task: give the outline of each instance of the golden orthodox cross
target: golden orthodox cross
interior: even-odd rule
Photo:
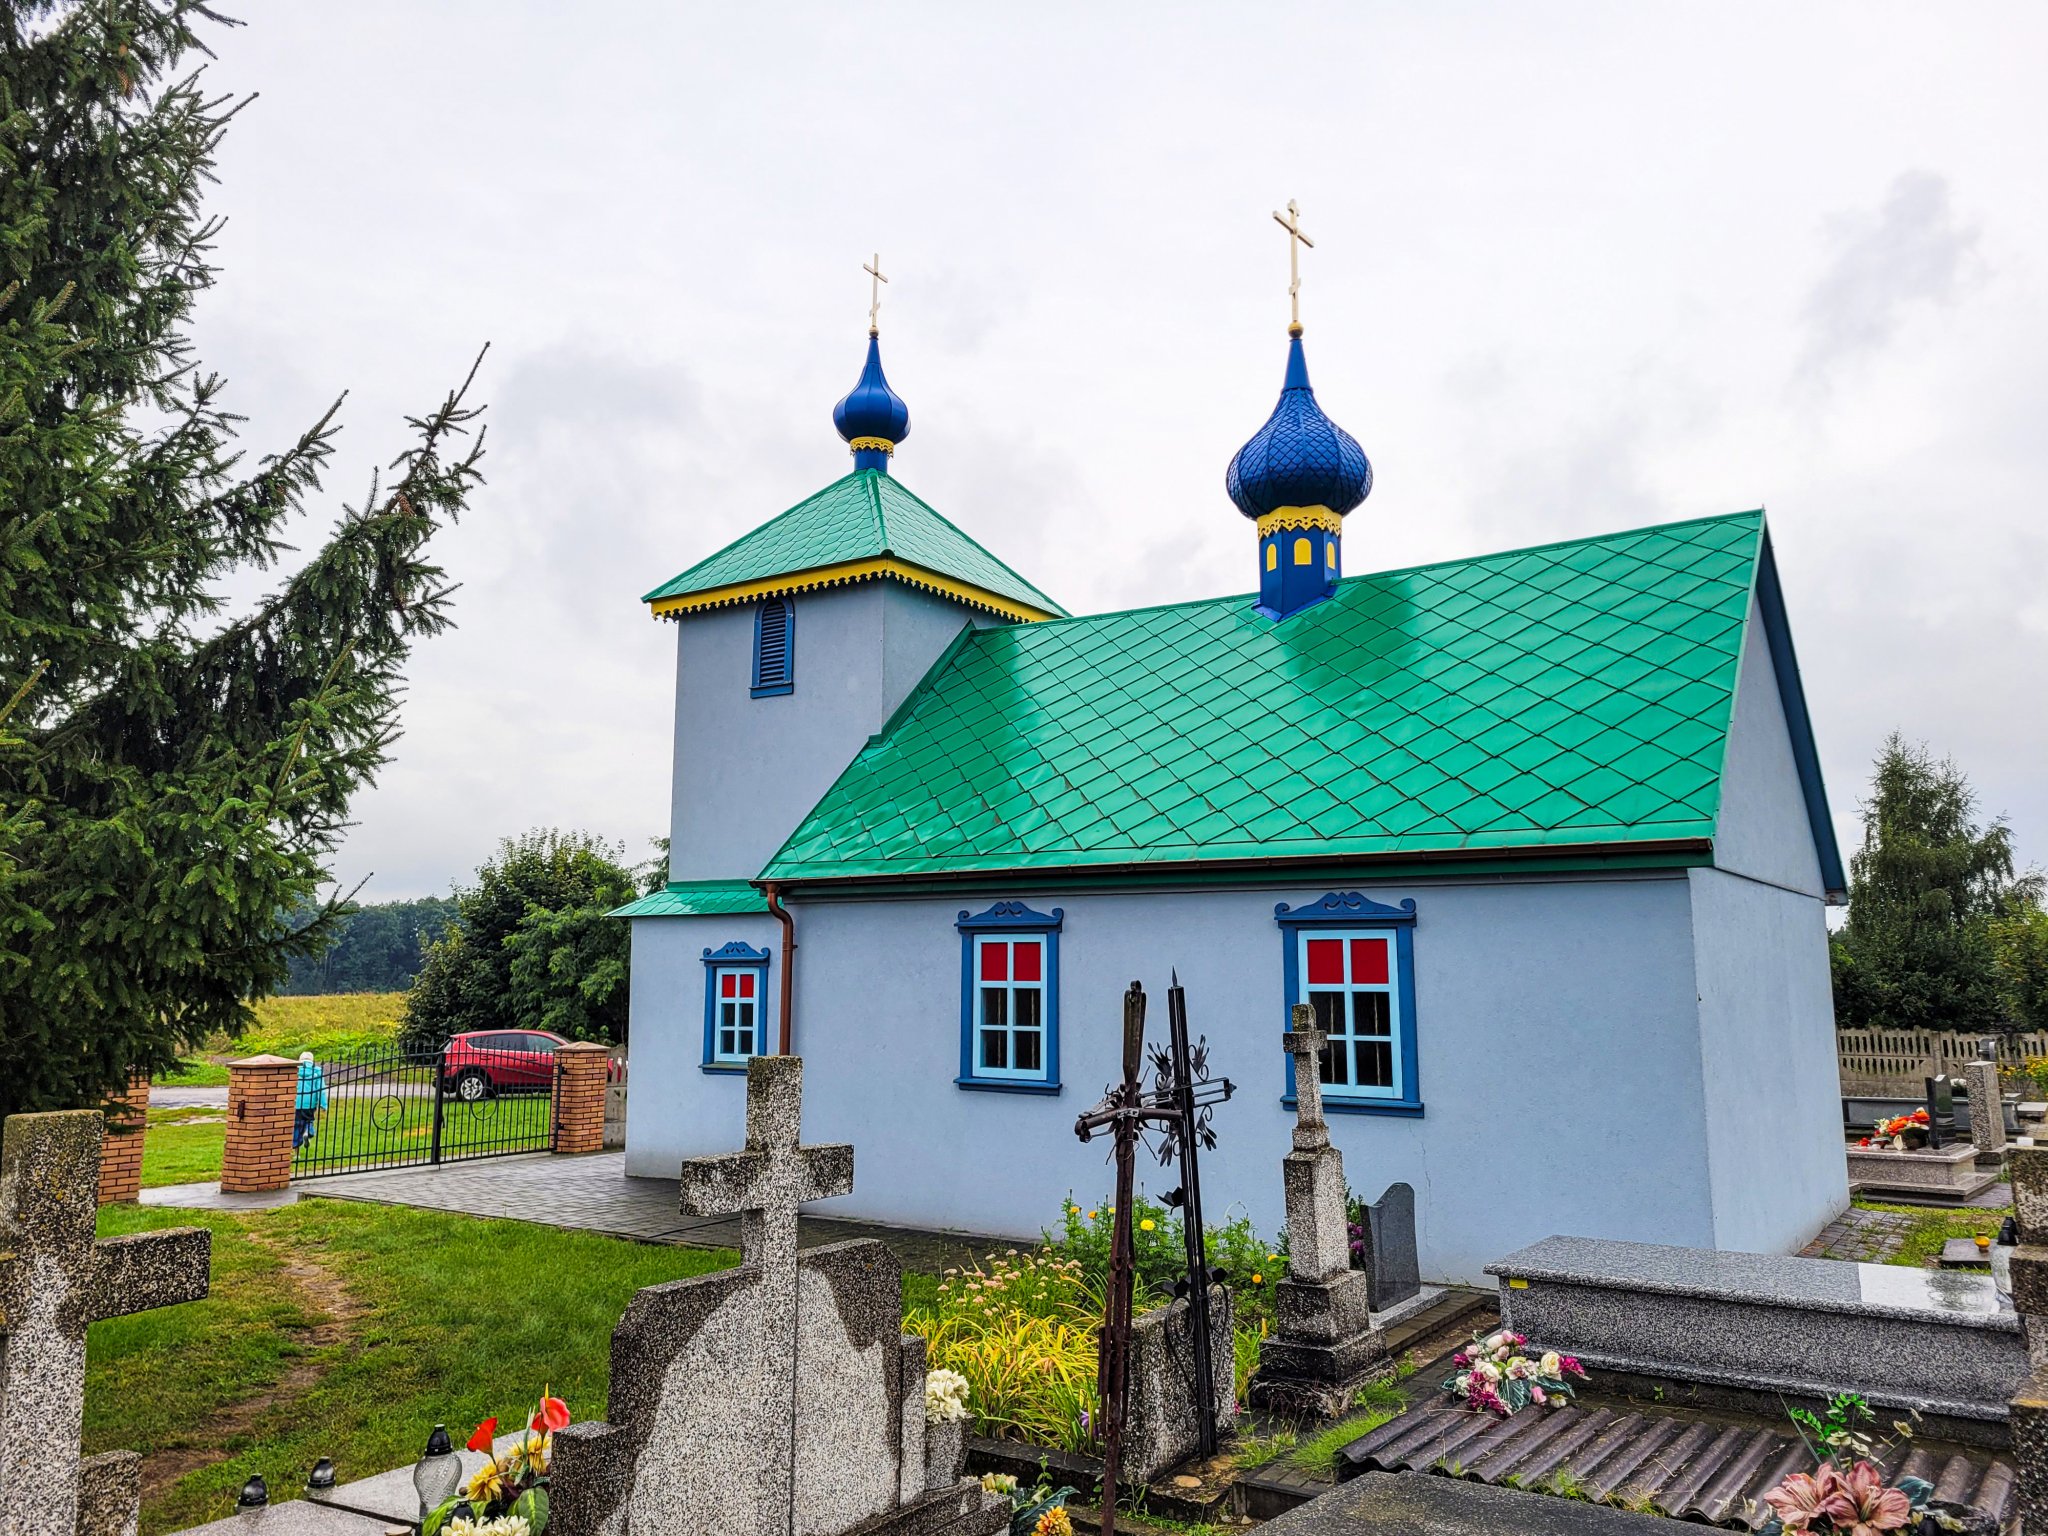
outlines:
[[[1291,311],[1290,334],[1299,334],[1301,330],[1298,295],[1300,286],[1298,259],[1300,246],[1313,247],[1313,242],[1300,228],[1297,202],[1289,200],[1286,217],[1275,211],[1272,216],[1290,234],[1290,280],[1289,291]]]
[[[869,264],[864,265],[863,270],[872,277],[871,290],[870,329],[871,335],[878,335],[879,286],[889,280],[879,270],[879,255],[877,252]]]

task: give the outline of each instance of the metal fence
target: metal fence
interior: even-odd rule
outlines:
[[[297,1100],[292,1177],[305,1178],[357,1171],[552,1150],[554,1089],[557,1067],[552,1053],[530,1050],[486,1049],[458,1042],[440,1052],[371,1047],[315,1063],[316,1079],[302,1072]]]
[[[1846,1029],[1837,1031],[1839,1069],[1845,1090],[1854,1091],[1892,1085],[1915,1086],[1930,1073],[1959,1073],[1964,1065],[1977,1058],[1987,1034],[1903,1029]],[[1996,1036],[2000,1063],[2025,1068],[2048,1061],[2048,1031]]]

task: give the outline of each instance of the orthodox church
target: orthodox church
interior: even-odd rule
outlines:
[[[673,1177],[681,1161],[740,1143],[748,1056],[793,1051],[806,1057],[806,1135],[858,1144],[859,1184],[830,1214],[1028,1238],[1055,1222],[1065,1198],[1101,1202],[1111,1173],[1072,1125],[1117,1076],[1121,992],[1134,977],[1158,995],[1176,969],[1217,1070],[1238,1083],[1203,1171],[1208,1204],[1277,1231],[1293,1116],[1292,1063],[1280,1044],[1292,1004],[1308,1002],[1328,1035],[1322,1098],[1358,1195],[1413,1185],[1424,1278],[1483,1283],[1486,1263],[1551,1232],[1766,1252],[1793,1251],[1846,1205],[1824,915],[1845,887],[1764,514],[1749,510],[1402,569],[1346,574],[1347,522],[1373,489],[1369,458],[1315,397],[1296,307],[1274,412],[1226,464],[1223,491],[1245,520],[1251,593],[1077,617],[918,497],[893,472],[910,414],[885,377],[874,313],[860,379],[832,414],[852,471],[646,594],[646,607],[676,630],[671,882],[632,906],[630,1174]]]

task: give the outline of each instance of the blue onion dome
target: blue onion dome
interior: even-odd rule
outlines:
[[[859,467],[884,467],[863,462],[870,455],[879,460],[906,438],[909,430],[909,414],[905,402],[891,389],[883,373],[877,334],[871,330],[865,365],[854,388],[834,407],[833,422],[841,437],[852,446]]]
[[[1357,441],[1328,418],[1317,403],[1307,373],[1302,341],[1298,333],[1292,335],[1285,381],[1279,401],[1269,419],[1232,459],[1226,473],[1226,492],[1245,516],[1254,519],[1283,507],[1326,507],[1340,516],[1355,508],[1371,491],[1373,476],[1370,463]]]

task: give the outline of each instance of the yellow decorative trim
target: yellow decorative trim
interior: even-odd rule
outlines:
[[[862,436],[849,439],[849,446],[852,451],[877,450],[893,455],[894,442],[886,439],[869,436]]]
[[[890,577],[912,586],[947,595],[971,607],[1025,622],[1054,618],[1055,614],[886,556],[817,568],[813,570],[650,600],[650,614],[657,618],[675,618],[687,613],[743,603],[766,597]]]
[[[1340,516],[1327,507],[1318,505],[1309,507],[1281,507],[1262,515],[1256,521],[1256,531],[1261,538],[1276,530],[1291,529],[1319,529],[1334,534],[1340,533],[1342,524]]]

